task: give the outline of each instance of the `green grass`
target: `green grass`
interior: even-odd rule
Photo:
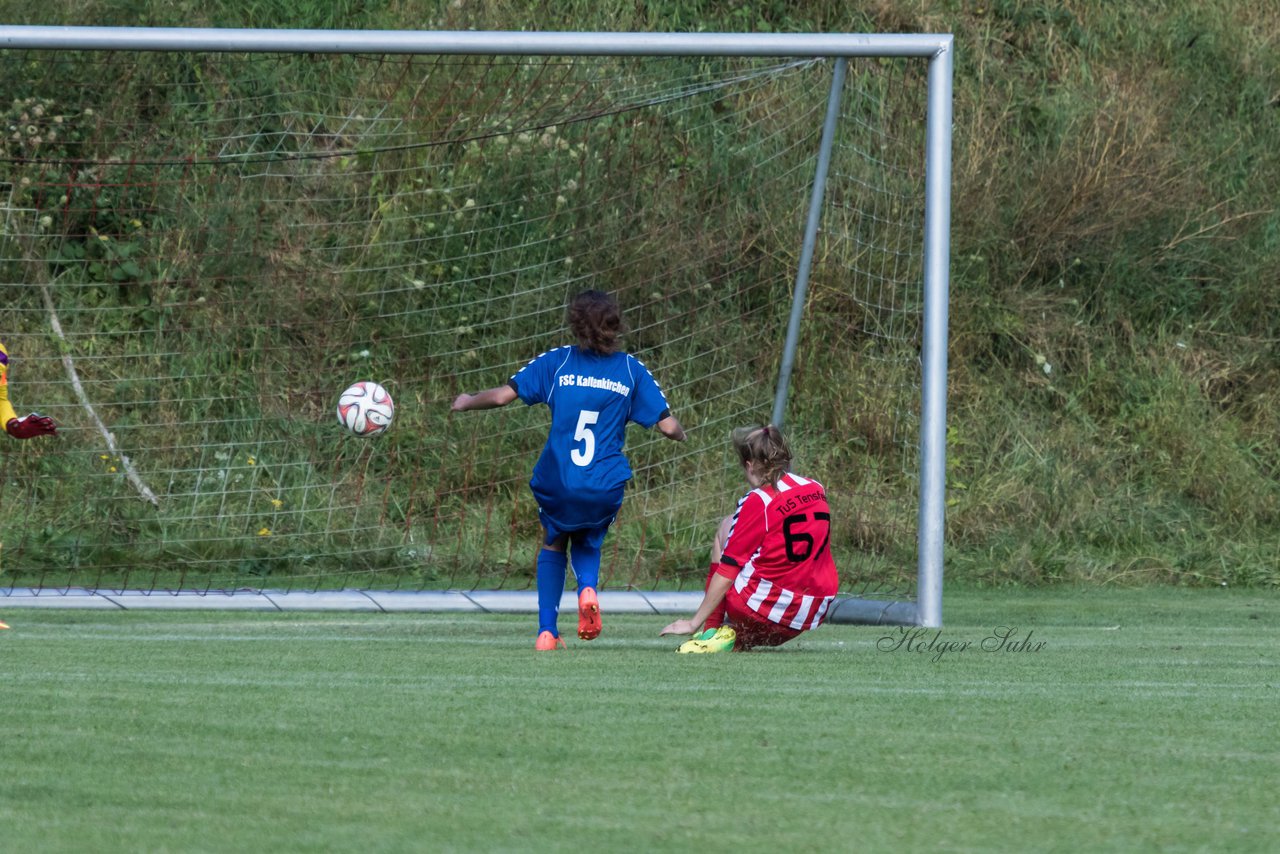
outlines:
[[[898,630],[834,625],[783,649],[747,655],[678,657],[656,632],[667,618],[611,617],[601,640],[554,656],[533,654],[531,618],[520,616],[106,612],[3,609],[12,630],[0,634],[0,727],[6,734],[0,762],[0,845],[9,850],[364,850],[874,850],[1266,851],[1280,847],[1280,751],[1274,739],[1280,623],[1272,593],[1228,590],[1058,588],[1050,591],[949,591],[941,641],[971,646],[944,654],[887,649]],[[1037,651],[981,651],[981,642],[1001,625],[1044,646]]]

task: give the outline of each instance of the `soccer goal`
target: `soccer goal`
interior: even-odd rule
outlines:
[[[0,337],[11,355],[9,397],[21,414],[36,408],[61,423],[59,437],[20,442],[0,437],[0,595],[14,591],[531,590],[538,526],[526,480],[546,434],[546,410],[521,406],[451,417],[454,395],[502,383],[536,353],[566,342],[565,303],[586,287],[617,294],[629,328],[625,346],[650,366],[690,436],[678,446],[633,427],[627,444],[636,475],[605,548],[602,589],[694,592],[702,587],[712,531],[746,488],[726,440],[733,426],[771,419],[785,426],[801,471],[825,482],[836,517],[832,542],[846,594],[833,619],[941,624],[952,46],[948,35],[850,35],[348,32],[0,26],[0,75],[7,97],[0,167]],[[339,393],[358,379],[382,383],[398,405],[391,429],[369,440],[345,433],[333,414]]]

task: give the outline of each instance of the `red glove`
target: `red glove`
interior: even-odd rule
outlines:
[[[49,417],[34,412],[24,417],[10,419],[5,426],[6,432],[11,436],[18,439],[27,439],[39,436],[55,434],[57,427],[54,421]]]

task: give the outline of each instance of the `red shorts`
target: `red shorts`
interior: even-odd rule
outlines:
[[[725,596],[725,602],[728,620],[736,632],[735,651],[743,651],[759,646],[778,646],[800,635],[803,631],[772,622],[748,608],[737,591],[730,589]]]

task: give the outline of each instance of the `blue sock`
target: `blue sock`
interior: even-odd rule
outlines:
[[[584,587],[590,587],[598,590],[599,574],[601,559],[600,549],[587,541],[585,537],[573,539],[571,546],[572,564],[577,582],[577,589],[580,594]]]
[[[559,607],[564,590],[566,576],[567,556],[565,552],[558,552],[543,548],[539,553],[536,566],[539,614],[539,632],[549,631],[559,638],[557,623]]]

